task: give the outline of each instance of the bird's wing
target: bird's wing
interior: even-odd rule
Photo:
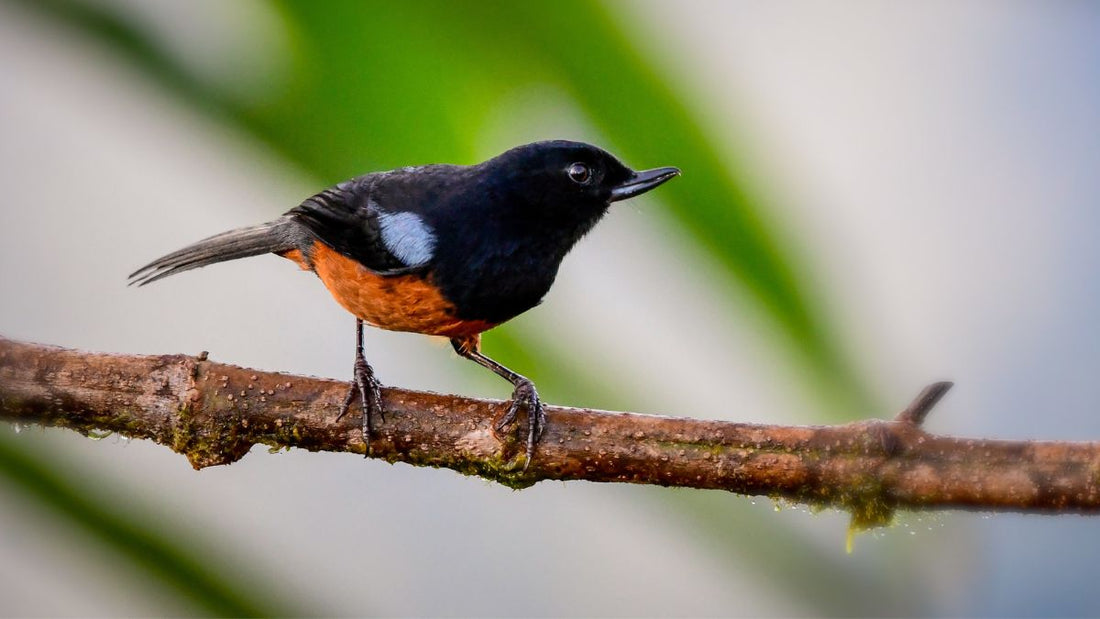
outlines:
[[[416,272],[425,269],[433,256],[436,238],[433,230],[415,213],[383,209],[371,196],[372,181],[368,176],[336,185],[310,197],[287,214],[305,227],[320,241],[379,274],[394,275]]]

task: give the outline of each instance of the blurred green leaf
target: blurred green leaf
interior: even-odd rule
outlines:
[[[136,567],[159,581],[178,595],[180,600],[200,615],[232,617],[288,616],[288,609],[277,605],[269,596],[258,596],[252,593],[237,579],[211,569],[212,559],[182,549],[179,541],[193,538],[189,535],[170,535],[161,522],[154,526],[134,514],[148,513],[133,496],[121,504],[111,504],[103,496],[82,489],[73,480],[87,480],[87,474],[75,472],[45,459],[42,455],[25,447],[26,441],[14,441],[0,433],[0,480],[17,489],[40,505],[65,518],[101,543],[125,557]]]
[[[714,283],[719,286],[743,285],[786,336],[784,344],[794,349],[814,380],[817,396],[839,411],[863,410],[870,400],[866,386],[853,373],[820,307],[811,307],[808,268],[796,264],[797,254],[767,222],[767,205],[720,153],[712,137],[698,124],[686,100],[676,94],[672,86],[645,61],[634,40],[602,6],[581,0],[552,3],[481,2],[475,10],[454,10],[456,20],[466,17],[471,34],[491,30],[495,35],[480,40],[491,41],[495,52],[491,67],[516,56],[515,49],[527,49],[531,59],[545,70],[550,70],[614,142],[614,149],[642,166],[675,165],[685,171],[685,179],[662,188],[661,199],[689,232],[727,268],[734,280]],[[522,64],[504,79],[520,79],[528,65]]]
[[[808,267],[795,265],[798,252],[785,244],[766,219],[767,205],[727,163],[685,103],[649,65],[602,5],[582,0],[518,3],[490,0],[470,4],[437,0],[409,3],[365,2],[350,0],[323,2],[275,2],[293,34],[295,57],[283,96],[245,103],[209,87],[178,65],[146,36],[97,6],[60,0],[35,3],[116,43],[152,75],[199,107],[237,123],[327,184],[371,170],[438,161],[474,162],[481,130],[504,94],[526,85],[549,83],[564,86],[613,142],[613,149],[639,165],[675,164],[685,170],[686,178],[661,189],[661,197],[676,219],[729,270],[730,280],[715,285],[744,287],[786,336],[782,342],[808,372],[825,410],[866,410],[871,403],[870,390],[854,374],[820,307],[811,307]],[[288,205],[273,205],[273,215]],[[516,350],[501,354],[506,362]]]

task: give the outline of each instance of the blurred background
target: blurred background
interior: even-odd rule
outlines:
[[[545,304],[485,337],[485,352],[534,379],[546,401],[559,404],[755,422],[834,423],[895,413],[931,380],[953,379],[958,385],[927,422],[930,431],[1002,438],[1100,439],[1100,276],[1100,208],[1100,8],[1090,3],[649,2],[461,3],[103,0],[0,1],[0,333],[7,337],[119,353],[210,353],[215,360],[270,370],[350,378],[354,324],[314,279],[274,256],[219,265],[138,290],[125,287],[125,275],[150,259],[216,232],[273,218],[327,185],[364,172],[430,162],[474,163],[529,140],[566,137],[599,143],[636,168],[677,165],[685,174],[659,191],[617,206],[568,258]],[[846,516],[720,493],[611,485],[543,483],[520,493],[456,474],[331,454],[255,451],[235,465],[193,472],[182,457],[148,443],[0,424],[0,615],[253,614],[490,616],[1097,615],[1100,519],[967,513],[902,514],[894,527],[857,537],[853,554],[845,554]],[[386,384],[503,399],[508,386],[454,356],[445,341],[370,330],[367,355]]]

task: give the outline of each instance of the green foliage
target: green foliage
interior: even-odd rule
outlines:
[[[812,305],[806,267],[797,265],[797,254],[767,222],[767,205],[721,154],[722,150],[698,123],[684,98],[642,58],[642,54],[601,5],[579,0],[551,3],[478,2],[462,3],[440,0],[410,3],[342,1],[277,3],[293,38],[288,81],[277,95],[246,101],[229,92],[212,88],[177,64],[141,32],[85,4],[52,0],[42,4],[117,44],[137,63],[192,103],[243,127],[326,184],[372,170],[429,162],[473,162],[487,155],[476,147],[484,129],[509,93],[547,83],[566,91],[608,137],[608,147],[638,165],[678,165],[686,177],[661,189],[660,197],[675,218],[727,269],[730,279],[715,285],[743,287],[784,337],[775,344],[790,348],[797,366],[806,369],[816,394],[838,412],[869,409],[869,390],[854,375],[820,307]],[[506,364],[518,353],[513,346],[497,353]],[[274,215],[287,205],[273,206]],[[522,343],[522,332],[511,337]]]
[[[125,504],[112,506],[104,497],[108,491],[98,495],[81,488],[74,482],[84,475],[49,462],[37,452],[27,449],[25,441],[14,441],[0,434],[0,480],[12,486],[41,507],[68,520],[97,541],[129,560],[133,566],[153,577],[178,594],[179,600],[201,615],[235,617],[286,616],[287,608],[279,608],[269,599],[262,600],[241,583],[211,569],[212,559],[182,549],[178,540],[190,538],[186,535],[171,535],[162,524],[155,525],[133,514],[145,512],[130,496]]]
[[[248,106],[224,102],[256,134],[329,183],[373,169],[436,161],[473,162],[485,155],[475,147],[487,121],[511,91],[546,83],[565,90],[608,138],[614,151],[643,166],[674,164],[685,170],[686,178],[662,188],[660,197],[676,219],[727,268],[732,280],[717,285],[742,285],[786,337],[776,344],[790,346],[816,383],[819,393],[841,410],[864,410],[869,400],[837,346],[820,308],[811,308],[804,269],[795,267],[796,255],[766,222],[766,205],[722,156],[683,100],[648,64],[605,9],[590,2],[493,2],[463,3],[440,1],[411,3],[291,2],[282,5],[300,46],[291,85],[282,99]],[[516,352],[513,348],[503,355],[507,363]]]

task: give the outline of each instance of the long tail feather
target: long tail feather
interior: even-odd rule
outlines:
[[[293,233],[295,224],[288,218],[281,219],[255,226],[237,229],[213,236],[159,258],[140,268],[129,276],[130,285],[142,286],[178,273],[220,262],[269,253],[285,251],[295,248]]]

